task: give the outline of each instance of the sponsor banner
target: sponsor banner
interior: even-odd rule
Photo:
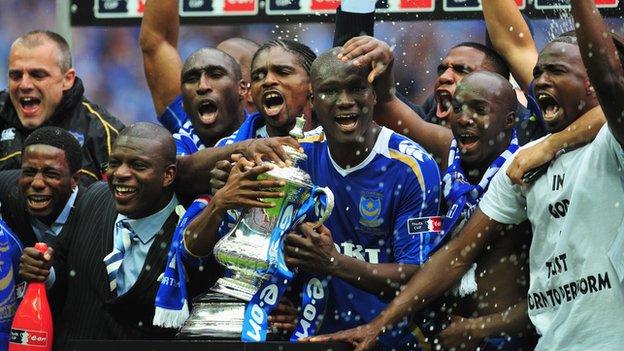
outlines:
[[[187,17],[199,17],[224,16],[253,16],[258,14],[258,0],[180,0],[180,15],[182,18]]]
[[[179,11],[182,24],[232,24],[290,22],[327,22],[333,20],[333,16],[341,0],[179,0]],[[426,20],[446,20],[482,18],[480,0],[378,0],[376,5],[378,13],[383,14],[383,19],[395,21]],[[101,25],[138,25],[143,14],[146,1],[159,1],[157,0],[72,0],[72,25],[78,26]],[[560,18],[561,12],[569,10],[569,0],[515,0],[519,8],[531,18]],[[619,17],[624,10],[621,0],[594,0],[604,16],[614,16]]]
[[[553,10],[568,9],[570,8],[570,4],[569,0],[534,0],[534,5],[536,9],[541,10]],[[620,4],[620,0],[594,0],[598,8],[617,8]]]

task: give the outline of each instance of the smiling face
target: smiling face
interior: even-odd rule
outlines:
[[[206,143],[222,137],[234,131],[237,127],[242,115],[240,103],[246,90],[243,81],[237,75],[233,66],[237,63],[218,50],[210,49],[203,49],[194,53],[185,63],[181,81],[181,88],[185,112],[190,116],[191,123],[203,142]]]
[[[460,46],[450,50],[448,54],[445,58],[439,65],[437,69],[438,77],[435,83],[436,117],[441,120],[447,120],[451,112],[451,100],[455,91],[457,84],[468,74],[482,69],[486,58],[485,53],[474,48],[464,46]]]
[[[373,109],[376,102],[376,97],[372,85],[368,82],[366,69],[354,67],[351,62],[343,62],[336,59],[332,60],[324,60],[320,66],[313,69],[312,85],[314,96],[313,103],[317,116],[330,142],[343,144],[361,142],[365,139],[365,135],[371,128],[373,117]]]
[[[252,63],[251,78],[251,94],[257,109],[261,113],[270,129],[282,131],[286,133],[294,126],[295,118],[302,115],[311,116],[311,105],[309,99],[309,75],[302,66],[297,55],[279,46],[275,46],[264,50],[257,54]]]
[[[552,42],[546,46],[540,54],[533,72],[534,78],[534,94],[537,100],[548,128],[551,132],[561,131],[587,111],[598,104],[595,95],[589,88],[589,80],[581,58],[579,47],[574,44],[559,42]]]
[[[515,94],[509,82],[499,75],[488,72],[476,72],[467,76],[458,86],[452,101],[453,109],[450,119],[451,129],[461,151],[461,158],[463,163],[470,167],[479,168],[483,166],[487,167],[495,158],[503,152],[509,143],[515,117]]]
[[[175,177],[176,167],[165,160],[162,156],[164,145],[156,139],[121,135],[117,138],[109,159],[109,167],[106,172],[110,189],[114,196],[118,212],[131,218],[142,218],[157,212],[166,206],[171,198],[171,191],[164,190],[171,185]]]
[[[79,178],[78,172],[72,174],[63,150],[49,145],[35,144],[25,148],[22,157],[22,166],[19,181],[20,190],[26,199],[26,210],[34,217],[49,225],[59,216],[77,183]]]
[[[61,101],[64,92],[73,86],[75,78],[75,72],[72,68],[66,72],[62,72],[59,63],[60,52],[56,44],[48,40],[36,46],[27,46],[16,42],[12,47],[9,55],[8,86],[11,101],[23,126],[28,129],[33,129],[40,126],[51,117]]]

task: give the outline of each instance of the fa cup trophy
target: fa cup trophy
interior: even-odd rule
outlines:
[[[271,290],[270,281],[277,281],[277,286],[285,281],[278,272],[290,273],[284,263],[282,247],[282,239],[295,225],[306,219],[306,214],[313,212],[318,220],[317,225],[321,225],[330,215],[334,205],[333,193],[327,188],[318,188],[313,185],[309,175],[297,166],[298,162],[305,160],[307,156],[291,147],[283,146],[293,162],[292,166],[276,167],[257,178],[284,180],[285,184],[283,188],[284,198],[263,199],[272,202],[276,205],[270,209],[252,208],[241,213],[234,228],[216,243],[214,250],[215,257],[231,274],[219,279],[209,292],[200,296],[194,300],[191,315],[181,328],[179,336],[183,338],[205,338],[240,339],[243,332],[246,318],[259,318],[258,306],[251,306],[256,295],[268,296],[264,290],[275,292],[277,288]],[[303,137],[302,127],[305,121],[301,116],[289,135],[299,139]],[[250,310],[246,317],[246,307]]]

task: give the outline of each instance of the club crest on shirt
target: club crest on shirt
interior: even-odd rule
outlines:
[[[359,223],[365,226],[371,228],[379,227],[384,220],[379,218],[381,213],[381,199],[382,195],[378,193],[371,192],[367,192],[361,195],[359,203],[359,208],[360,218]]]

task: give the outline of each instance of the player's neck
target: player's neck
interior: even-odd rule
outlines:
[[[294,123],[281,127],[275,127],[268,124],[266,124],[266,130],[269,137],[280,137],[289,136],[289,132],[293,129],[294,125]]]
[[[511,135],[509,132],[506,138],[507,142],[501,143],[493,147],[497,147],[497,150],[494,150],[489,156],[489,157],[478,163],[471,164],[467,164],[462,161],[462,167],[465,171],[466,176],[471,184],[476,184],[479,182],[490,166],[498,157],[506,151],[509,146],[511,142]]]
[[[343,143],[333,140],[328,137],[328,144],[332,159],[336,162],[336,164],[345,169],[358,165],[371,153],[376,142],[381,129],[377,124],[373,122],[368,130],[363,136],[363,140],[360,142],[356,141]]]
[[[201,132],[197,132],[198,135],[201,141],[204,146],[209,147],[213,146],[219,141],[223,138],[232,135],[239,128],[243,121],[245,117],[242,108],[238,108],[234,114],[235,115],[240,117],[236,122],[229,125],[223,132],[218,135],[202,135]]]

